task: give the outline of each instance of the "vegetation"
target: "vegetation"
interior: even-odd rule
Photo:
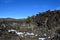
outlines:
[[[32,30],[32,32],[34,32],[36,34],[36,33],[40,35],[43,35],[45,32],[47,35],[45,38],[47,38],[49,36],[51,37],[51,40],[60,40],[60,10],[54,10],[54,11],[50,11],[49,9],[48,11],[44,12],[41,13],[39,12],[39,14],[34,15],[25,19],[13,19],[13,18],[0,18],[0,40],[19,40],[19,37],[18,36],[16,36],[16,34],[11,34],[6,31],[10,29],[14,29],[19,31],[26,31],[27,30],[29,32],[30,30]],[[28,29],[28,26],[32,28]],[[31,40],[34,40],[30,38]],[[3,23],[4,25],[2,26]],[[41,38],[42,36],[40,36]],[[23,26],[24,23],[24,26]],[[25,38],[28,39],[28,38]],[[14,38],[16,38],[14,39]],[[38,40],[36,39],[36,40]],[[5,27],[4,26],[5,26]],[[39,37],[39,36],[38,37]],[[6,38],[7,37],[7,38]],[[37,37],[36,37],[37,38]],[[25,40],[25,39],[24,39]],[[34,39],[35,40],[35,39]]]

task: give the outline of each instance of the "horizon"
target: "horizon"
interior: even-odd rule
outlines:
[[[7,18],[18,19],[25,19],[29,17],[31,17],[31,16],[28,16],[24,18],[19,18],[7,17],[1,17],[3,18]],[[48,11],[49,11],[49,10],[45,10],[47,11],[39,12],[37,14],[42,13]],[[50,10],[51,11],[60,11],[58,10]],[[36,13],[35,15],[36,17]],[[33,15],[34,16],[33,14],[32,17]]]
[[[48,10],[60,10],[60,0],[0,0],[0,18],[13,18],[17,19],[26,18],[29,16],[35,15],[39,13],[40,12],[44,12]]]

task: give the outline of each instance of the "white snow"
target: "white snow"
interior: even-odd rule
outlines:
[[[47,34],[42,34],[45,36],[47,36]]]
[[[12,30],[8,30],[8,32],[16,32],[16,30],[10,29]]]
[[[17,32],[15,33],[19,36],[24,37],[23,35],[25,34],[22,32]]]
[[[25,34],[22,32],[16,32],[16,34],[20,35],[21,34]]]
[[[33,36],[34,34],[35,33],[31,33],[27,32],[26,35],[28,35],[31,36],[29,35]]]
[[[35,36],[38,36],[38,34],[35,34]]]
[[[47,38],[52,38],[50,36]]]
[[[39,40],[45,40],[45,38],[39,38]]]

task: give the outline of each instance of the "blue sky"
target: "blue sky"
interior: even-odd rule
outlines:
[[[8,17],[15,18],[26,18],[26,17],[34,15],[40,12],[41,12],[49,10],[53,10],[60,9],[60,0],[0,0],[0,18],[4,18]]]

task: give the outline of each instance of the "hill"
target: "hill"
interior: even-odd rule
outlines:
[[[5,36],[8,38],[6,40],[15,40],[15,39],[8,39],[10,37],[10,38],[12,37],[12,34],[9,34],[7,31],[7,30],[9,30],[9,29],[14,29],[18,31],[22,31],[22,32],[34,32],[34,33],[42,36],[38,36],[38,37],[42,37],[43,34],[47,34],[47,36],[43,36],[43,37],[48,38],[50,36],[51,37],[50,40],[60,40],[60,10],[54,10],[54,11],[50,11],[49,9],[48,11],[45,12],[42,12],[41,13],[39,12],[40,13],[27,18],[25,19],[14,19],[14,18],[0,18],[0,34],[2,35],[0,37],[1,40],[5,40]],[[13,35],[13,37],[15,38],[15,36],[16,36],[16,38],[18,38],[18,40],[20,39],[16,36],[16,34]],[[4,39],[2,39],[3,37],[4,36]],[[2,31],[2,30],[4,30]],[[2,26],[3,26],[3,27]],[[5,27],[5,28],[4,28]],[[4,35],[5,34],[5,35]],[[16,39],[17,40],[17,39]],[[33,39],[32,40],[33,40]]]

